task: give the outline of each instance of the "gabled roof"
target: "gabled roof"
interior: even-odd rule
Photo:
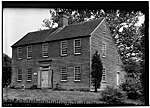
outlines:
[[[14,44],[11,46],[14,47],[24,45],[39,43],[44,42],[60,40],[65,39],[74,38],[84,36],[82,37],[90,35],[102,21],[105,18],[101,18],[96,20],[84,22],[77,24],[75,24],[63,27],[64,28],[56,28],[45,30],[40,31],[32,32],[27,33],[26,35]]]

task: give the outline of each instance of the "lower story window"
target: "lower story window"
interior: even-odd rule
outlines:
[[[27,81],[31,81],[32,79],[32,69],[27,69]]]
[[[67,81],[67,68],[66,67],[62,67],[61,70],[61,81]]]
[[[23,70],[19,69],[17,71],[17,81],[22,81],[22,71]]]
[[[106,82],[106,71],[105,67],[103,67],[102,74],[102,82]]]
[[[81,81],[81,67],[75,67],[74,70],[74,81]]]

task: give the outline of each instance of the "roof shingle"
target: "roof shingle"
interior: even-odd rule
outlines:
[[[83,23],[75,24],[67,26],[66,26],[63,28],[56,28],[45,30],[33,32],[28,33],[22,38],[14,44],[11,46],[14,47],[23,45],[39,43],[44,42],[59,40],[64,39],[73,38],[81,36],[87,36],[91,34],[100,23],[103,19],[104,18],[101,18],[96,20],[84,22]]]

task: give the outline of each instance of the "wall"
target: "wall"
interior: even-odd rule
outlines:
[[[12,69],[13,73],[12,78],[12,84],[15,85],[20,86],[21,84],[25,84],[27,88],[28,87],[32,86],[34,84],[38,85],[37,84],[37,76],[33,75],[32,76],[33,79],[32,82],[27,82],[26,79],[26,72],[27,68],[31,68],[33,69],[33,73],[38,73],[39,69],[39,61],[42,60],[52,59],[52,63],[51,61],[53,72],[53,87],[56,87],[56,84],[59,83],[59,86],[65,89],[75,89],[82,88],[89,89],[89,84],[90,58],[89,39],[89,37],[84,37],[86,38],[80,38],[81,40],[81,54],[79,55],[74,55],[74,46],[73,48],[74,43],[74,39],[72,39],[68,40],[68,55],[63,57],[63,56],[60,55],[61,53],[60,41],[50,42],[49,43],[49,57],[47,58],[43,58],[42,55],[42,44],[38,44],[32,45],[32,49],[33,55],[32,59],[29,60],[25,57],[27,57],[26,52],[26,46],[23,46],[23,59],[21,60],[17,60],[17,49],[15,48],[13,48],[12,57]],[[82,70],[81,71],[81,81],[79,82],[74,82],[74,66],[81,66]],[[61,79],[61,67],[68,67],[68,81],[66,82],[62,82]],[[22,82],[17,82],[17,73],[16,69],[18,68],[21,68],[23,73],[23,78]]]
[[[104,68],[105,66],[106,74],[106,82],[102,82],[101,85],[101,89],[103,89],[108,85],[116,86],[117,82],[117,78],[116,80],[117,75],[117,71],[121,72],[120,77],[120,81],[121,83],[122,75],[121,62],[119,58],[119,53],[118,55],[117,49],[112,38],[109,30],[107,25],[106,24],[105,20],[103,21],[102,21],[101,25],[92,33],[91,40],[91,59],[96,50],[98,50],[99,53],[101,57],[100,57],[102,61]],[[105,42],[106,46],[106,57],[102,57],[102,42]],[[103,32],[105,28],[106,25],[105,35],[104,33],[103,35]]]

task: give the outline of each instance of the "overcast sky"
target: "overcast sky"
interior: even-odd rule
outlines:
[[[42,22],[44,19],[45,18],[50,18],[50,15],[49,10],[51,9],[36,9],[38,8],[30,9],[25,9],[17,8],[19,9],[11,8],[5,8],[7,9],[3,9],[3,53],[7,54],[8,56],[12,57],[12,50],[11,46],[20,39],[26,34],[29,32],[37,31],[39,29],[37,28],[42,28]],[[141,17],[139,23],[142,23],[144,21],[144,17]]]
[[[12,8],[5,8],[7,9],[3,9],[3,52],[11,57],[12,57],[12,50],[11,46],[20,39],[26,34],[29,32],[37,31],[39,29],[37,28],[42,28],[42,22],[44,19],[45,18],[50,18],[50,16],[49,9],[26,9],[16,8],[10,9]]]

